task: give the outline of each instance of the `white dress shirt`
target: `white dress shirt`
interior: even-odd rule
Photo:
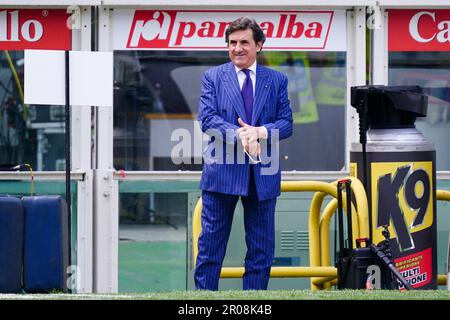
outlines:
[[[255,96],[256,80],[256,69],[257,65],[256,60],[255,61],[251,66],[246,69],[250,69],[250,77],[252,81],[253,89],[253,96]],[[238,79],[240,88],[242,90],[243,85],[246,78],[245,72],[235,66],[235,70],[237,74]],[[267,139],[268,135],[267,129],[263,125],[262,127],[264,132],[262,137],[260,138]]]
[[[250,70],[250,77],[252,81],[253,89],[253,96],[255,95],[256,81],[256,65],[257,67],[256,60],[255,61],[249,68],[246,68]],[[246,78],[245,72],[235,66],[235,68],[237,75],[239,83],[240,88],[242,91],[243,84]]]

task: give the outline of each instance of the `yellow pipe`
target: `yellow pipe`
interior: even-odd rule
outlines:
[[[326,195],[325,193],[321,192],[316,192],[313,197],[310,207],[309,223],[308,227],[309,233],[309,248],[310,266],[315,267],[321,265],[320,256],[320,242],[319,225],[320,211],[321,205]],[[320,289],[320,287],[314,284],[313,279],[310,279],[311,290],[315,291]]]
[[[15,67],[8,50],[4,50],[5,55],[12,73],[16,83],[19,93],[23,107],[23,111],[22,114],[24,119],[26,120],[28,116],[27,108],[26,108],[24,100],[24,95],[21,83]]]
[[[282,181],[281,184],[281,192],[315,192],[319,191],[324,192],[328,194],[332,194],[336,195],[336,191],[334,187],[327,182],[317,181]]]
[[[320,238],[320,242],[321,266],[331,266],[330,245],[330,225],[331,217],[334,215],[338,205],[337,199],[332,199],[327,205],[324,210],[321,217],[319,227]],[[330,283],[327,283],[330,279],[327,280],[319,279],[312,280],[317,284],[323,284],[322,289],[329,289],[331,285]],[[353,227],[353,239],[358,238],[358,233],[356,229],[354,229],[360,225],[355,226],[355,217],[353,217],[352,223]],[[352,217],[354,215],[354,211],[352,211]],[[343,196],[345,199],[345,192]]]
[[[334,286],[338,284],[338,281],[336,277],[334,280],[330,281],[329,285],[332,286]]]
[[[354,232],[354,240],[358,237],[369,237],[368,212],[368,205],[365,190],[361,182],[356,177],[346,177],[345,179],[351,179],[351,188],[355,197],[358,213],[356,216],[356,211],[353,207],[352,214],[352,224]],[[320,266],[321,265],[320,230],[320,210],[323,200],[326,195],[322,192],[318,192],[313,197],[310,208],[309,224],[310,250],[310,266]],[[336,198],[337,196],[336,186],[338,181],[335,181],[328,186],[331,187],[326,190],[321,190]],[[314,279],[311,279],[311,290],[317,290],[321,288],[314,284]],[[345,209],[346,203],[344,200],[343,203]]]
[[[450,191],[442,190],[437,190],[436,193],[437,200],[439,200],[450,201]]]
[[[321,266],[331,266],[330,243],[330,222],[332,217],[335,213],[338,204],[337,199],[332,199],[327,205],[324,210],[320,219],[319,227],[320,239],[320,246]],[[359,224],[355,226],[355,215],[353,210],[352,213],[353,221],[352,219],[353,231],[353,239],[358,238],[358,230]],[[315,284],[324,284],[323,289],[328,289],[330,285],[329,283],[323,283],[327,281],[317,281],[316,279]],[[345,198],[345,192],[342,197]],[[345,210],[345,201],[343,204]],[[356,245],[356,242],[353,244]]]
[[[310,266],[317,266],[324,265],[322,261],[321,246],[320,221],[320,208],[322,207],[322,203],[326,195],[322,192],[317,192],[313,197],[311,202],[310,213],[309,236],[310,234],[309,245],[309,252]],[[353,239],[359,238],[359,226],[356,212],[355,208],[352,203],[352,215]],[[317,290],[321,288],[315,284],[317,279],[311,278],[311,290]],[[347,210],[347,203],[344,201],[342,204],[345,210]],[[342,196],[345,198],[345,191]],[[312,238],[315,241],[311,241]]]
[[[337,274],[336,268],[332,267],[307,267],[272,267],[271,270],[270,277],[284,278],[291,277],[324,277],[333,279]],[[241,278],[243,275],[245,270],[244,267],[222,267],[220,278]]]
[[[327,205],[324,210],[319,224],[320,240],[321,264],[323,266],[327,266],[331,265],[330,250],[330,244],[329,246],[330,240],[329,236],[330,224],[331,218],[335,212],[337,208],[338,203],[337,199],[332,199]],[[321,281],[316,281],[316,284],[322,284],[322,289],[330,289],[330,283],[326,283]]]
[[[320,219],[319,225],[320,243],[320,260],[322,266],[327,266],[331,264],[330,259],[329,235],[330,223],[331,218],[334,214],[338,204],[337,199],[332,199],[327,205],[324,210]],[[359,230],[358,216],[355,212],[355,209],[352,204],[352,223],[353,231],[354,247],[356,244],[356,238],[358,238],[360,233]],[[346,203],[343,203],[344,208],[346,211]],[[342,196],[345,197],[345,192]]]
[[[438,281],[438,285],[447,285],[447,275],[438,275],[437,279]]]
[[[335,276],[326,277],[314,278],[313,283],[318,286],[322,286],[324,290],[325,289],[329,289],[331,286],[330,282],[336,279],[337,279],[337,275],[333,275]],[[337,274],[337,269],[336,272]]]
[[[194,268],[196,264],[196,260],[198,252],[198,238],[201,232],[201,217],[202,205],[202,201],[201,197],[200,197],[194,209],[192,221],[193,243],[193,260]]]
[[[333,216],[337,208],[338,203],[336,199],[332,199],[327,205],[324,210],[321,218],[319,227],[320,237],[321,262],[323,266],[327,266],[331,265],[330,252],[330,241],[329,234],[331,217]]]

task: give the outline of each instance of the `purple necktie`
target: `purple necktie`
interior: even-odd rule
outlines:
[[[242,88],[242,95],[247,118],[247,124],[251,124],[252,119],[253,101],[253,87],[249,69],[242,69],[246,76],[246,78],[244,81]]]

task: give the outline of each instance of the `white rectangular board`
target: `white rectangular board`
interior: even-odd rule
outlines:
[[[75,106],[100,106],[113,107],[113,56],[112,52],[98,52],[70,51],[69,55],[70,91],[70,105]],[[61,105],[65,105],[65,52],[57,50],[25,50],[25,57],[24,92],[26,104]]]

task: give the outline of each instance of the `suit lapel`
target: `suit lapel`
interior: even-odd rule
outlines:
[[[236,112],[243,121],[247,123],[247,120],[243,101],[241,93],[239,89],[239,84],[234,66],[230,61],[225,67],[222,72],[222,80],[224,88],[228,95]]]
[[[264,67],[257,65],[256,76],[255,102],[254,103],[252,117],[252,125],[256,125],[257,121],[263,110],[263,107],[268,96],[270,85],[271,79],[268,72]]]

